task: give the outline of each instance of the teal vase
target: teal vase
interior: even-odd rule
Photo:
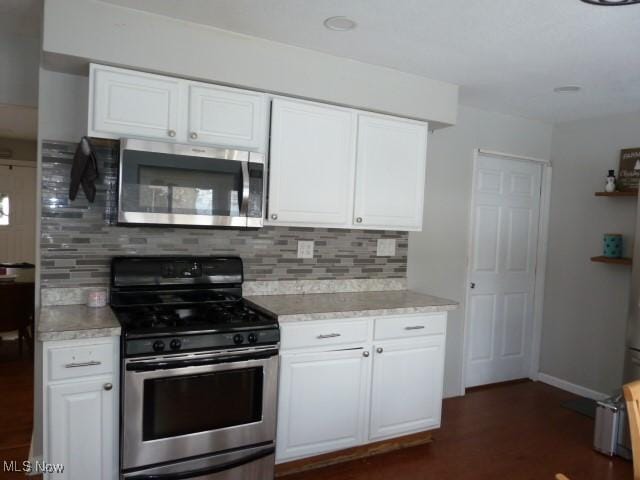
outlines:
[[[603,243],[603,256],[610,258],[621,258],[623,250],[623,238],[621,234],[604,234]]]

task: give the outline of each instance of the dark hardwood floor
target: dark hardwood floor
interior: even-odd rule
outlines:
[[[568,393],[540,383],[526,382],[475,390],[463,397],[445,400],[443,410],[443,427],[434,433],[433,443],[312,471],[283,477],[287,480],[406,480],[411,479],[450,480],[553,480],[555,473],[562,472],[572,480],[632,480],[632,463],[616,458],[609,458],[592,451],[593,420],[561,407],[561,403],[575,397]],[[28,355],[19,358],[8,342],[0,343],[0,461],[27,460],[32,426],[33,385],[33,361]],[[26,478],[21,474],[3,473],[0,467],[0,479]]]
[[[31,351],[25,346],[22,358],[18,354],[17,341],[0,341],[0,455],[0,479],[25,479],[24,473],[14,473],[3,471],[4,461],[17,461],[21,467],[23,462],[28,459],[31,439],[33,416],[33,357]],[[30,476],[29,480],[42,478],[39,476]]]
[[[632,463],[616,457],[612,459],[592,451],[593,420],[561,407],[561,403],[575,396],[542,383],[526,382],[475,390],[463,397],[445,400],[443,410],[443,427],[435,432],[433,443],[312,471],[281,477],[286,480],[403,480],[414,479],[447,480],[553,480],[556,473],[563,473],[573,480],[633,480]]]

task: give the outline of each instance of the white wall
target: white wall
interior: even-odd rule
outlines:
[[[464,107],[460,107],[457,126],[436,131],[429,137],[423,231],[410,233],[409,240],[408,276],[411,289],[460,301],[460,307],[449,315],[447,335],[444,395],[448,397],[462,394],[463,324],[465,312],[466,277],[469,222],[474,149],[480,148],[514,154],[546,159],[550,157],[552,126],[541,122]]]
[[[404,116],[451,124],[456,121],[458,86],[399,71],[283,44],[91,0],[46,0],[45,8],[43,47],[46,61],[57,63],[59,69],[71,58],[86,64],[87,60],[229,84]]]
[[[12,35],[0,33],[0,104],[37,106],[38,92],[38,68],[40,61],[40,39],[34,36]]]
[[[88,111],[88,77],[55,72],[40,68],[39,108],[38,117],[38,140],[79,141],[81,136],[86,135],[87,131]]]
[[[609,393],[621,386],[630,275],[629,267],[591,263],[588,258],[602,253],[602,234],[610,232],[623,233],[627,252],[631,251],[635,221],[636,201],[631,198],[601,198],[593,196],[595,191],[602,190],[608,169],[618,170],[620,149],[628,147],[640,147],[640,112],[558,124],[554,127],[552,147],[553,175],[551,194],[551,209],[541,357],[541,372],[602,393]]]

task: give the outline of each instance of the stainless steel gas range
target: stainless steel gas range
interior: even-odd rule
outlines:
[[[122,325],[121,478],[129,480],[169,480],[186,479],[209,480],[273,480],[278,370],[279,329],[277,321],[250,307],[242,298],[243,267],[241,259],[236,257],[117,257],[112,260],[111,305]]]

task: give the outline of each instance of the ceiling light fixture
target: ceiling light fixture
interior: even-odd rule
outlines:
[[[582,2],[594,5],[603,6],[620,6],[625,5],[640,4],[640,0],[581,0]]]
[[[576,93],[580,91],[581,87],[577,85],[565,85],[567,86],[562,86],[556,87],[552,90],[556,93]]]
[[[323,23],[326,28],[335,31],[347,31],[355,29],[357,23],[347,17],[343,16],[335,16],[326,19]]]

